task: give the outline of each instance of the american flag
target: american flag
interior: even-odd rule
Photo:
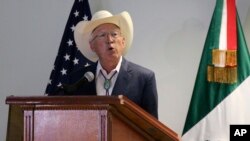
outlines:
[[[50,77],[49,81],[46,88],[45,95],[48,95],[55,92],[56,91],[61,87],[64,80],[71,72],[76,70],[81,67],[91,65],[92,63],[84,57],[81,53],[77,48],[74,39],[74,30],[76,25],[79,21],[86,20],[90,20],[91,18],[91,13],[88,0],[75,0],[68,19],[64,32],[59,48]],[[81,77],[80,75],[79,78]]]

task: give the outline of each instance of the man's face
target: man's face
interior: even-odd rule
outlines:
[[[92,33],[92,37],[90,40],[90,46],[93,52],[94,51],[96,53],[100,60],[106,60],[110,61],[114,60],[119,59],[123,52],[125,47],[125,40],[123,36],[122,38],[121,32],[119,27],[113,24],[107,23],[108,24],[103,24],[97,27]]]

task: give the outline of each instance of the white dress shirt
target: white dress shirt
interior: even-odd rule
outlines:
[[[121,67],[122,57],[120,57],[120,59],[118,63],[118,64],[115,69],[113,69],[108,75],[106,71],[107,70],[104,70],[99,61],[98,61],[96,73],[96,77],[95,81],[96,83],[96,87],[97,95],[101,96],[105,96],[106,94],[106,88],[105,90],[104,86],[105,78],[107,79],[110,79],[111,77],[110,83],[111,81],[111,84],[108,90],[108,94],[111,95],[112,91],[113,91],[114,85],[117,79],[117,77],[119,73],[120,67]],[[102,71],[103,75],[102,75],[100,71]],[[104,75],[105,77],[104,79]]]

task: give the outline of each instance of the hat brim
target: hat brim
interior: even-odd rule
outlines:
[[[123,53],[123,55],[125,55],[129,49],[131,45],[133,38],[133,25],[132,20],[128,12],[125,11],[121,13],[120,14],[105,18],[89,21],[82,21],[77,24],[74,32],[74,36],[75,42],[77,47],[84,56],[88,59],[93,62],[95,62],[98,60],[98,56],[92,51],[90,47],[89,42],[91,35],[92,31],[97,27],[102,24],[107,23],[111,23],[117,25],[119,28],[120,26],[121,32],[122,34],[125,39],[125,49]]]

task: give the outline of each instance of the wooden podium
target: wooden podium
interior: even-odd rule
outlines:
[[[146,112],[141,108],[125,97],[121,95],[117,97],[111,96],[49,96],[27,97],[20,97],[10,96],[6,98],[6,104],[9,104],[9,112],[7,134],[6,141],[178,141],[179,139],[176,133],[164,125],[155,118]]]

